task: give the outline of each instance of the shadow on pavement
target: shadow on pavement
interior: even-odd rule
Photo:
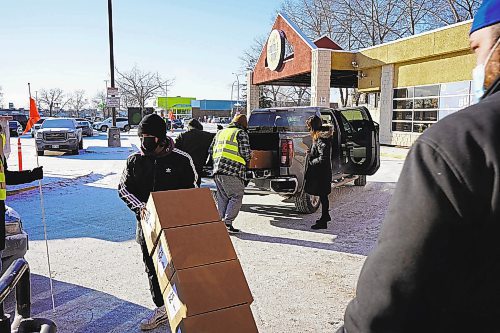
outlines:
[[[45,187],[43,192],[47,226],[47,232],[49,240],[60,239],[87,237],[116,242],[120,242],[135,239],[136,218],[119,197],[117,189],[113,188],[100,187],[95,183],[110,175],[92,174],[77,180],[68,180],[67,182],[50,184]],[[7,204],[13,208],[21,215],[24,230],[28,233],[30,240],[44,240],[44,234],[39,191],[32,191],[18,194],[7,199]]]
[[[395,183],[386,183],[370,182],[364,187],[360,187],[348,185],[340,188],[332,189],[330,196],[330,214],[333,221],[328,223],[328,228],[321,230],[311,230],[310,226],[320,217],[320,212],[309,214],[302,214],[295,212],[293,204],[283,202],[279,205],[242,205],[242,211],[254,213],[270,218],[270,224],[275,227],[333,235],[333,241],[329,243],[316,242],[307,240],[243,233],[236,235],[239,239],[255,241],[295,245],[362,255],[367,255],[376,243],[381,224],[388,208],[388,203],[395,187]]]
[[[49,281],[47,277],[31,273],[32,304],[31,311],[31,317],[44,317],[52,320],[58,325],[58,332],[85,333],[94,333],[111,332],[115,333],[130,332],[140,332],[139,323],[148,313],[149,309],[140,305],[121,299],[109,294],[88,288],[60,281],[54,280],[55,312],[52,311],[52,304]],[[14,293],[11,293],[5,303],[7,312],[11,314],[12,320],[15,306]],[[154,333],[170,331],[166,324],[150,332]]]

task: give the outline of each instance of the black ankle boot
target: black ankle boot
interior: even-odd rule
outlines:
[[[317,220],[315,224],[311,226],[311,229],[315,230],[322,229],[327,229],[327,221],[323,221],[320,219],[321,220]]]

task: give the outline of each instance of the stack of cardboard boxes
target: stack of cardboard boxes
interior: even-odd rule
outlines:
[[[178,333],[203,332],[226,332],[255,333],[257,329],[250,307],[253,299],[240,264],[225,226],[220,220],[210,189],[195,189],[159,192],[152,193],[147,204],[147,213],[141,222],[148,249],[155,265],[156,271],[165,302],[172,332]]]

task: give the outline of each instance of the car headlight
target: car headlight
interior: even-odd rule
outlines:
[[[76,133],[72,132],[69,132],[68,135],[69,138],[75,138],[76,137]]]
[[[42,139],[43,135],[43,133],[37,132],[36,133],[36,138],[38,139]]]

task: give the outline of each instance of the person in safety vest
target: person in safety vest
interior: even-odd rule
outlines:
[[[9,171],[7,167],[7,161],[3,151],[6,144],[6,137],[3,129],[0,125],[0,258],[2,252],[5,248],[5,210],[6,212],[5,201],[7,196],[6,185],[16,185],[31,182],[43,178],[43,167],[37,167],[32,170],[20,171]],[[2,265],[0,260],[0,271],[2,271]]]
[[[209,151],[213,159],[213,169],[214,177],[217,188],[217,204],[220,217],[227,227],[229,232],[236,233],[240,231],[233,227],[233,223],[241,208],[244,192],[246,177],[246,168],[251,156],[251,152],[247,130],[248,124],[246,115],[239,114],[235,116],[229,126],[225,129],[220,130],[215,137]]]
[[[348,305],[344,318],[344,326],[336,333],[439,332],[446,333],[499,332],[500,304],[500,147],[500,0],[484,0],[475,16],[469,36],[470,46],[476,56],[476,66],[472,73],[472,88],[479,102],[444,118],[425,131],[413,145],[406,160],[384,221],[376,247],[368,256],[360,273],[355,297]],[[468,81],[458,83],[468,86]],[[460,72],[466,69],[456,68]]]

